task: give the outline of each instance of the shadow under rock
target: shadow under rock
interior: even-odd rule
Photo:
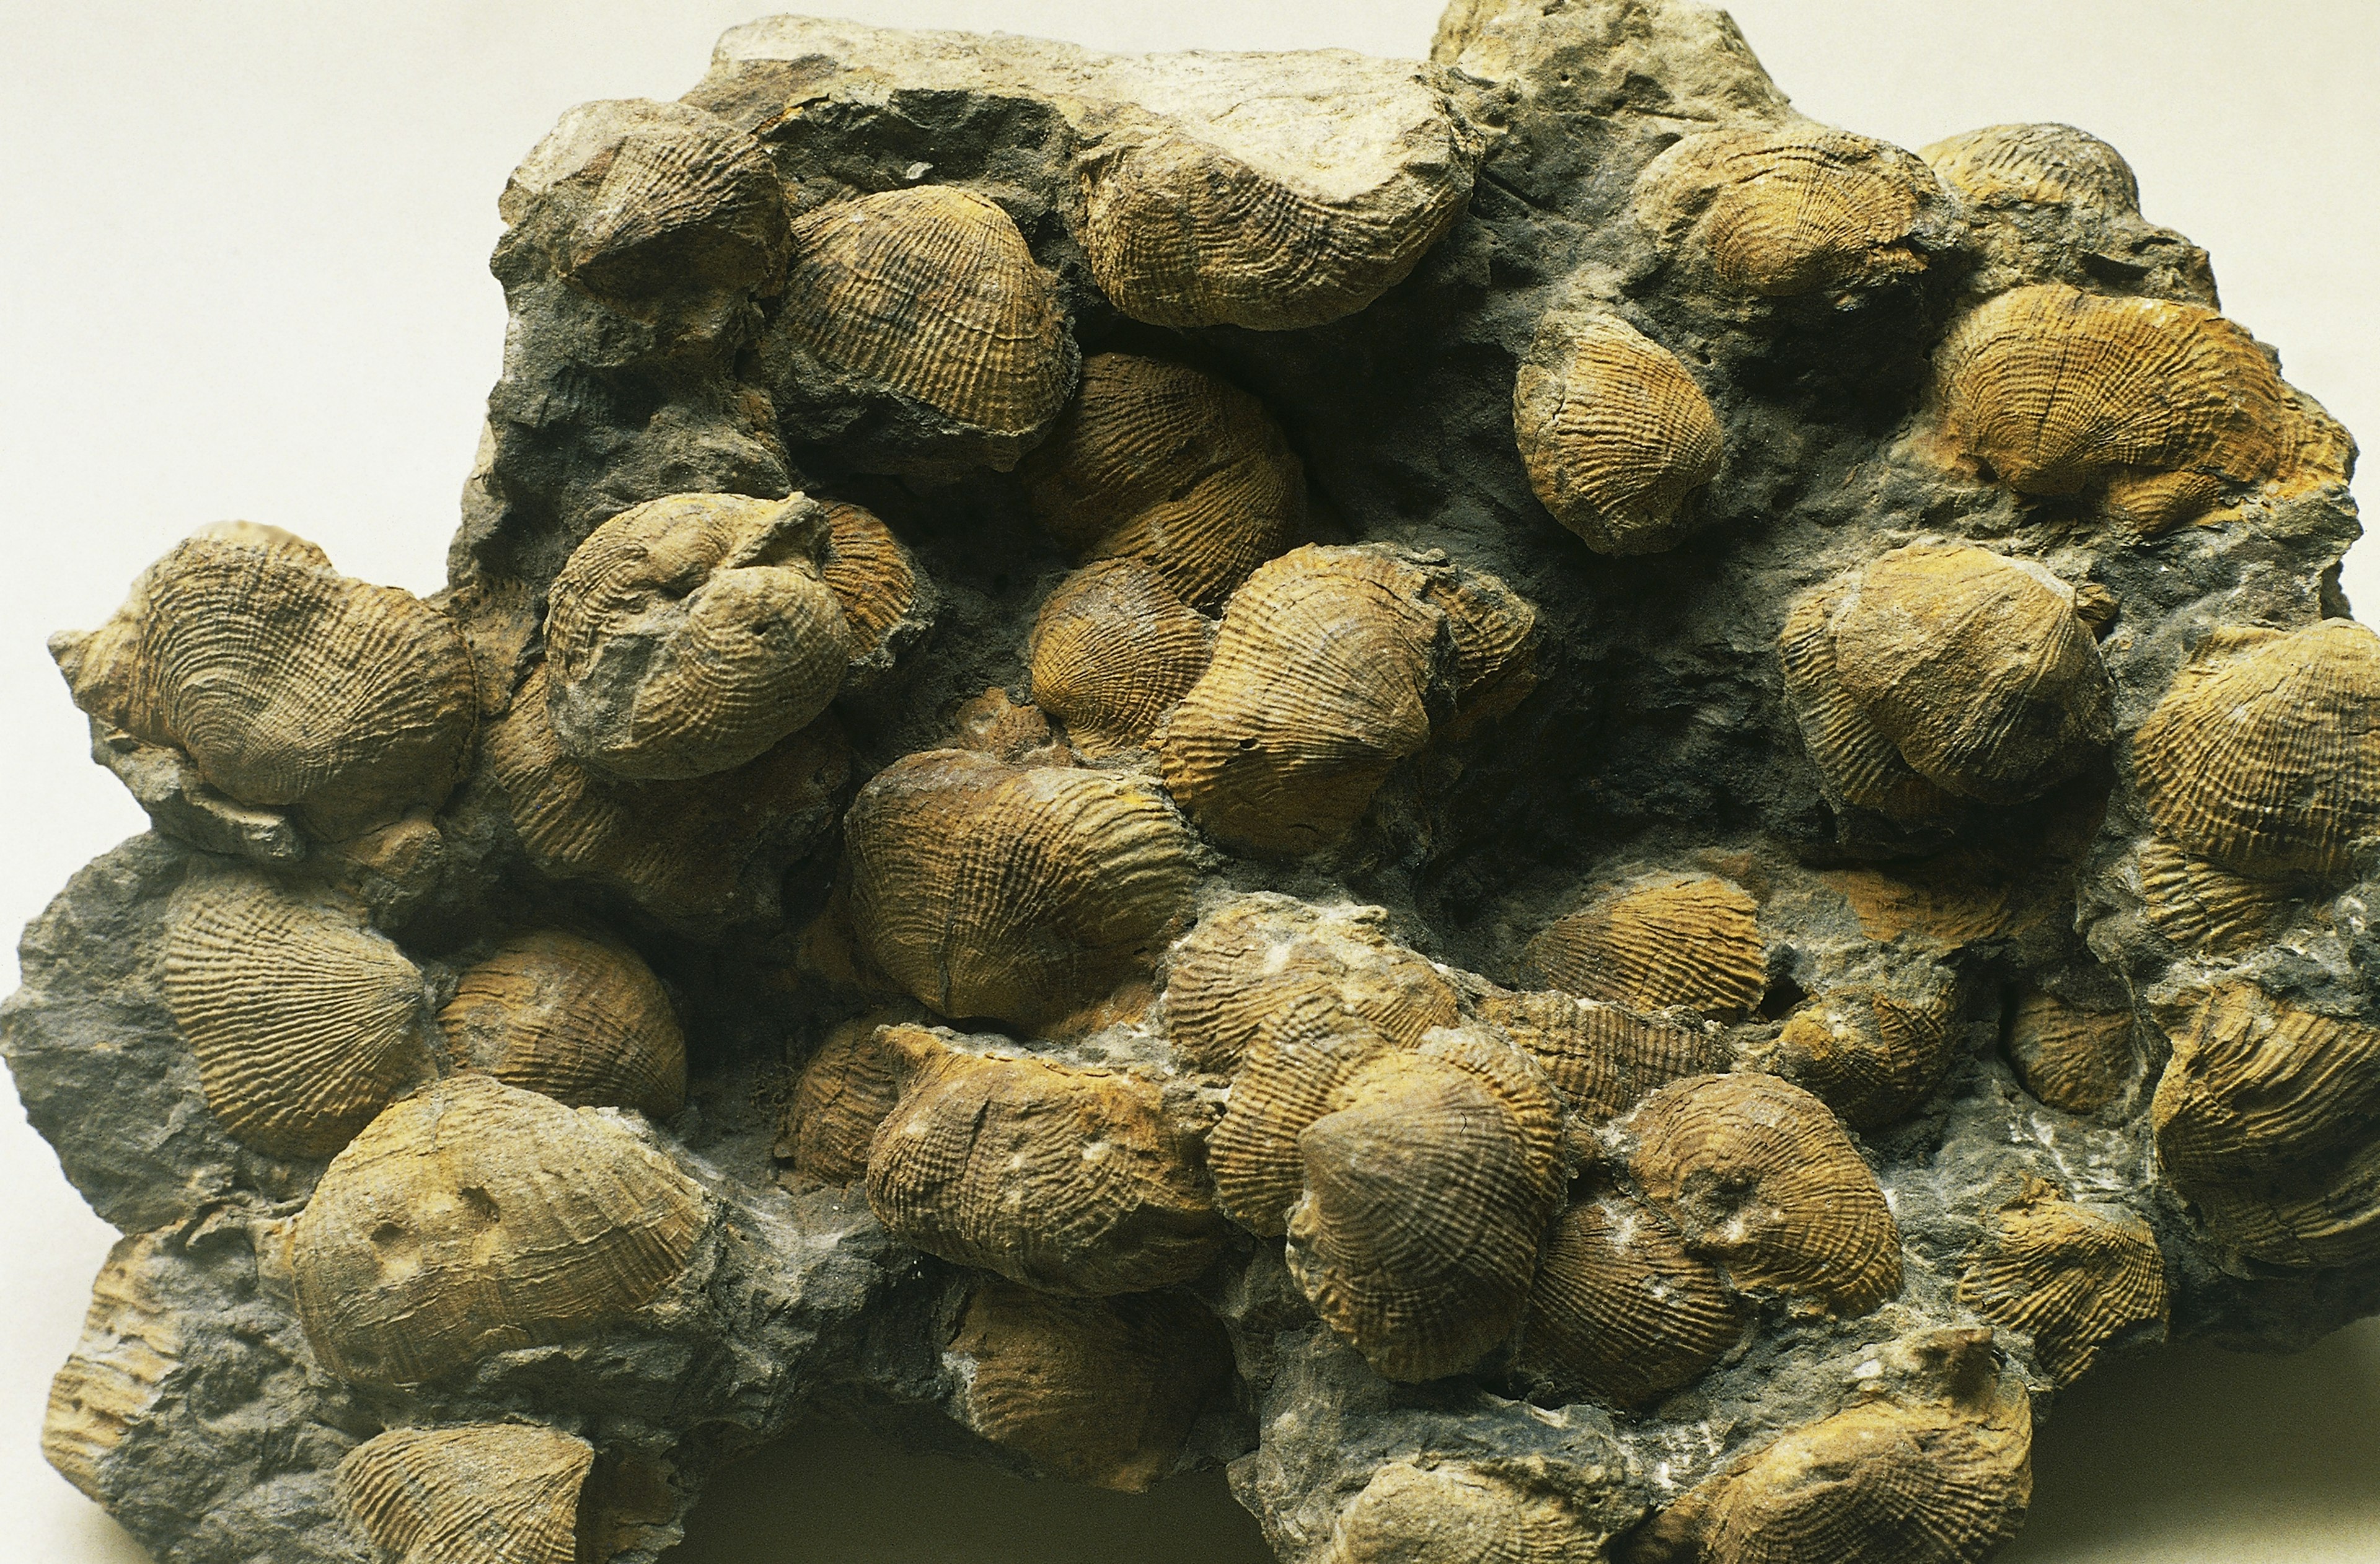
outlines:
[[[686,1541],[667,1557],[671,1564],[1273,1564],[1257,1523],[1232,1498],[1220,1471],[1203,1472],[1163,1482],[1146,1494],[1121,1494],[1055,1482],[1034,1482],[947,1456],[908,1454],[872,1436],[844,1426],[813,1425],[721,1470],[687,1522]]]

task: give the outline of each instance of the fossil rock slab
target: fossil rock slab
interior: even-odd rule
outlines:
[[[735,30],[686,97],[573,108],[512,176],[494,261],[512,322],[444,591],[427,600],[353,581],[287,533],[225,523],[169,552],[105,626],[52,642],[94,746],[156,828],[84,868],[30,930],[0,1048],[72,1182],[121,1230],[44,1433],[58,1470],[182,1564],[655,1559],[720,1461],[808,1418],[840,1418],[1029,1473],[1129,1489],[1219,1464],[1288,1564],[1981,1559],[2022,1523],[2034,1418],[2094,1364],[2170,1333],[2285,1351],[2380,1307],[2380,645],[2338,595],[2353,444],[2216,306],[2205,254],[2147,220],[2120,155],[2066,126],[1990,127],[1915,153],[1796,116],[1722,14],[1680,0],[1456,0],[1427,64],[1316,55],[1111,57],[1067,45],[778,18]]]

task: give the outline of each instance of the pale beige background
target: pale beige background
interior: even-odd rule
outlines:
[[[675,95],[699,76],[711,37],[767,0],[418,0],[378,6],[219,0],[201,5],[0,1],[0,924],[11,936],[75,867],[142,823],[115,782],[83,760],[83,730],[40,649],[45,631],[97,623],[140,565],[195,524],[242,515],[315,537],[350,574],[432,590],[504,327],[500,293],[484,270],[504,174],[565,106],[591,97]],[[2380,438],[2380,320],[2368,272],[2380,242],[2371,175],[2380,146],[2380,8],[2361,0],[1743,0],[1732,9],[1774,74],[1809,114],[1911,146],[1987,122],[2065,118],[2114,140],[2139,169],[2146,210],[2212,249],[2229,312],[2283,349],[2291,378],[2370,437]],[[2295,1360],[2263,1362],[2192,1349],[2106,1370],[2063,1403],[2039,1442],[2037,1521],[2006,1558],[2029,1564],[2332,1564],[2380,1560],[2380,1328],[2363,1326]],[[1112,1560],[1260,1564],[1254,1529],[1210,1476],[1138,1501],[1038,1485],[808,1436],[752,1461],[739,1487],[698,1513],[687,1564],[1079,1564]],[[34,1438],[47,1377],[76,1338],[86,1287],[108,1239],[0,1092],[0,1560],[109,1564],[140,1558],[121,1534],[39,1462]],[[883,23],[1034,31],[1117,48],[1348,46],[1392,55],[1426,50],[1434,0],[821,0],[822,7]],[[2380,610],[2380,556],[2350,557],[2350,593]]]

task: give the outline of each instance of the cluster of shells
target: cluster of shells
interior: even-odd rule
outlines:
[[[2331,608],[2314,513],[2344,515],[2349,442],[2214,305],[2184,240],[2147,226],[2113,149],[2064,127],[1997,127],[1914,153],[1791,117],[1723,22],[1689,8],[1460,3],[1431,69],[1318,57],[1181,73],[1003,40],[932,47],[793,18],[737,31],[689,101],[577,109],[514,176],[498,263],[520,321],[448,591],[431,600],[344,578],[311,544],[247,523],[206,527],[156,562],[106,625],[52,644],[95,746],[184,856],[160,896],[153,982],[229,1171],[201,1193],[254,1218],[257,1286],[295,1313],[341,1524],[398,1560],[642,1559],[675,1532],[637,1486],[697,1458],[653,1430],[781,1426],[820,1370],[786,1363],[758,1412],[690,1371],[669,1412],[605,1410],[605,1341],[764,1340],[768,1268],[865,1228],[921,1313],[938,1413],[1019,1468],[1128,1490],[1221,1458],[1285,1557],[1337,1564],[1611,1558],[1783,1564],[1979,1559],[2022,1519],[2034,1403],[2204,1299],[2305,1285],[2357,1310],[2380,1263],[2380,1016],[2355,955],[2380,813],[2380,639]],[[1670,94],[1670,118],[1602,101],[1615,255],[1500,294],[1483,500],[1374,515],[1310,390],[1373,316],[1489,285],[1466,258],[1574,32]],[[1667,629],[1718,668],[1772,797],[1634,799],[1634,824],[1555,841],[1634,786],[1588,755],[1626,691],[1598,676],[1572,583],[1665,602],[1759,550],[1773,598]],[[118,1248],[51,1409],[52,1461],[113,1502],[185,1366],[164,1272],[204,1236],[188,1214]],[[1840,351],[1904,388],[1898,420],[1859,435],[1875,503],[1776,545],[1756,512],[1804,514],[1770,440],[1800,354]],[[1014,163],[923,145],[892,183],[803,148],[847,114],[979,91],[1020,103]],[[2283,586],[2155,595],[2118,563],[2181,548]],[[1432,876],[1469,839],[1502,843],[1463,900]],[[1807,1414],[1780,1428],[1746,1411],[1767,1382]],[[1274,71],[1278,124],[1228,112]],[[1354,139],[1339,169],[1292,156],[1307,136]],[[588,409],[659,399],[599,441]],[[20,1078],[47,1011],[17,1001]]]

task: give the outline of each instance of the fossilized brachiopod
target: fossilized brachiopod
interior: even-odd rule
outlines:
[[[1898,1294],[1901,1283],[1899,1231],[1875,1176],[1823,1101],[1775,1076],[1737,1073],[1682,1081],[1656,1091],[1623,1122],[1638,1142],[1629,1165],[1643,1190],[1680,1228],[1690,1253],[1718,1262],[1737,1287],[1772,1289],[1816,1301],[1837,1315],[1860,1315]]]
[[[1493,576],[1462,576],[1444,566],[1384,546],[1302,547],[1257,570],[1225,608],[1209,667],[1167,721],[1159,747],[1167,787],[1202,828],[1230,844],[1262,853],[1300,854],[1327,845],[1355,823],[1393,766],[1428,743],[1435,726],[1461,721],[1470,697],[1490,690],[1528,649],[1535,614]]]
[[[964,1383],[959,1411],[965,1424],[995,1444],[1023,1455],[1047,1474],[1121,1491],[1142,1492],[1172,1469],[1201,1411],[1231,1383],[1230,1342],[1213,1316],[1193,1298],[1167,1291],[1087,1299],[1062,1297],[988,1277],[974,1286],[944,1355],[959,1365]]]
[[[196,1056],[209,1107],[237,1140],[270,1155],[287,1158],[327,1158],[344,1146],[397,1096],[433,1075],[428,993],[421,973],[392,942],[367,926],[361,907],[340,900],[299,897],[255,876],[226,874],[196,879],[176,897],[165,940],[164,989],[176,1025]]]
[[[818,208],[796,220],[781,328],[808,353],[862,390],[929,409],[929,417],[976,437],[987,459],[1004,469],[1060,411],[1075,384],[1080,360],[1051,277],[1038,266],[1010,215],[983,197],[951,186],[929,185],[876,193]]]
[[[1517,442],[1534,490],[1549,513],[1599,552],[1623,555],[1657,552],[1673,547],[1698,525],[1690,502],[1719,471],[1723,433],[1707,398],[1676,357],[1609,312],[1556,311],[1543,319],[1518,371],[1512,405]]]
[[[2380,1254],[2380,1027],[2343,1021],[2277,1002],[2253,983],[2236,979],[2175,1002],[2164,1022],[2173,1049],[2155,1093],[2152,1113],[2161,1170],[2218,1240],[2258,1260],[2280,1267],[2334,1267],[2362,1264]]]
[[[1401,1046],[1416,1046],[1429,1030],[1456,1023],[1456,993],[1429,961],[1389,940],[1379,909],[1344,905],[1319,908],[1279,894],[1259,892],[1209,912],[1167,956],[1168,1040],[1176,1056],[1197,1070],[1228,1074],[1259,1044],[1277,1050],[1293,1038],[1360,1026]]]
[[[1670,1506],[1632,1539],[1621,1558],[1629,1564],[1978,1564],[2013,1536],[2030,1503],[2032,1417],[2028,1399],[1990,1360],[1989,1331],[1939,1331],[1935,1339],[1950,1338],[1947,1385],[1877,1395],[1789,1432],[1739,1459]]]
[[[2011,1015],[2008,1040],[2010,1061],[2029,1093],[2048,1106],[2079,1114],[2093,1113],[2120,1098],[2141,1069],[2131,1012],[2125,1009],[2091,1009],[2035,989],[2019,1000]]]
[[[1085,361],[1080,391],[1048,439],[1020,466],[1029,506],[1042,526],[1080,557],[1144,559],[1189,605],[1211,612],[1258,565],[1282,551],[1305,520],[1306,505],[1302,467],[1272,418],[1253,396],[1199,370],[1111,352]]]
[[[902,1028],[897,1037],[904,1080],[898,1104],[875,1130],[867,1170],[867,1198],[879,1218],[900,1240],[956,1263],[974,1265],[1044,1290],[1093,1296],[1148,1290],[1185,1279],[1204,1268],[1220,1247],[1223,1225],[1204,1190],[1195,1138],[1169,1116],[1156,1085],[1122,1073],[961,1051],[919,1028]]]
[[[556,878],[593,879],[619,887],[648,911],[674,922],[705,926],[767,915],[778,908],[785,866],[812,851],[835,825],[835,811],[849,778],[850,746],[832,715],[811,722],[755,759],[726,771],[687,780],[636,782],[613,776],[570,756],[555,735],[548,717],[545,666],[540,664],[515,695],[510,712],[489,731],[486,747],[490,771],[505,794],[514,823],[535,866]]]
[[[1695,1378],[1742,1339],[1748,1314],[1723,1286],[1717,1267],[1688,1253],[1680,1236],[1658,1213],[1610,1187],[1597,1187],[1572,1203],[1551,1229],[1533,1286],[1514,1365],[1518,1376],[1542,1397],[1596,1399],[1633,1409]]]
[[[2138,215],[2140,193],[2133,171],[2114,146],[2072,127],[2051,123],[1997,125],[1950,138],[1921,149],[1921,154],[1945,184],[1974,202],[2017,201],[2045,204],[2084,204],[2110,212]]]
[[[831,1182],[848,1183],[864,1176],[875,1129],[898,1103],[903,1072],[900,1043],[878,1021],[865,1018],[836,1025],[804,1067],[788,1099],[773,1155],[791,1160],[797,1171]]]
[[[667,994],[641,959],[625,945],[550,928],[516,937],[465,972],[438,1021],[459,1061],[574,1107],[613,1106],[636,1109],[655,1119],[670,1119],[684,1104],[686,1072],[685,1040]]]
[[[1382,1466],[1338,1519],[1323,1564],[1570,1564],[1599,1556],[1602,1535],[1552,1493],[1532,1490],[1495,1472],[1453,1462],[1427,1466],[1401,1461]]]
[[[335,1158],[293,1228],[291,1254],[299,1315],[318,1359],[346,1379],[390,1387],[427,1383],[494,1352],[562,1341],[642,1307],[680,1275],[706,1222],[701,1187],[600,1109],[575,1109],[474,1072],[449,1077],[389,1108]]]
[[[1072,574],[1045,600],[1034,624],[1029,651],[1034,703],[1064,722],[1068,738],[1087,758],[1099,758],[1130,752],[1146,746],[1162,715],[1180,700],[1207,668],[1214,625],[1185,605],[1153,568],[1136,558],[1098,561]]]
[[[774,502],[729,494],[674,494],[636,506],[607,520],[576,549],[549,590],[546,694],[553,732],[575,756],[616,775],[636,780],[674,780],[708,775],[751,761],[820,715],[840,689],[852,647],[839,600],[818,576],[828,531],[824,508],[802,496]]]
[[[690,123],[653,122],[632,127],[580,171],[596,181],[587,205],[567,238],[561,270],[581,285],[614,296],[656,293],[690,284],[745,288],[770,282],[783,262],[789,242],[783,189],[760,142],[723,121],[705,115]]]
[[[1538,1062],[1574,1112],[1597,1123],[1625,1112],[1653,1090],[1676,1079],[1724,1071],[1729,1057],[1724,1044],[1696,1026],[1636,1014],[1626,1009],[1560,991],[1490,995],[1480,1005],[1482,1018],[1500,1028]]]
[[[2091,634],[2073,612],[2073,591],[2044,569],[1967,545],[1915,544],[1882,554],[1855,576],[1802,600],[1779,640],[1790,706],[1822,776],[1848,802],[1905,818],[1939,807],[1941,793],[1998,805],[2022,801],[2075,773],[2110,736],[2112,689]]]
[[[2154,836],[2141,843],[2134,855],[2143,917],[2160,935],[2185,952],[2221,955],[2257,944],[2291,897],[2289,884],[2238,876]],[[2204,807],[2204,800],[2185,800],[2168,791],[2161,794],[2168,805],[2180,803],[2184,810]],[[2168,729],[2161,735],[2170,740],[2180,736]],[[2306,735],[2311,742],[2323,743],[2322,735]]]
[[[1082,206],[1076,231],[1098,285],[1125,315],[1160,326],[1231,324],[1266,331],[1313,326],[1357,311],[1403,278],[1462,212],[1470,189],[1477,142],[1419,72],[1354,80],[1341,62],[1320,55],[1266,58],[1255,81],[1220,56],[1197,73],[1151,74],[1120,85],[1133,109],[1094,115],[1097,134],[1077,165]]]
[[[96,632],[54,636],[49,646],[80,708],[103,724],[187,754],[208,783],[242,805],[291,809],[315,835],[335,841],[443,802],[462,770],[478,713],[474,673],[461,637],[446,615],[396,588],[371,586],[336,575],[319,548],[274,528],[234,523],[201,529],[147,568],[118,612]]]
[[[395,1564],[573,1564],[580,1556],[577,1522],[581,1490],[594,1461],[593,1449],[584,1440],[552,1427],[517,1424],[480,1424],[448,1427],[391,1429],[356,1447],[337,1467],[337,1489],[361,1528]]]
[[[1647,166],[1637,184],[1637,213],[1665,248],[1678,249],[1693,239],[1722,282],[1746,293],[1779,297],[1872,285],[1924,271],[1928,257],[1918,235],[1928,206],[1940,200],[1937,180],[1922,162],[1906,151],[1865,138],[1813,125],[1779,129],[1721,129],[1688,137]]]
[[[1961,1042],[1957,988],[1949,972],[1925,963],[1921,970],[1900,969],[1886,986],[1849,985],[1828,990],[1790,1016],[1777,1041],[1782,1072],[1816,1095],[1854,1128],[1870,1129],[1891,1123],[1914,1110],[1943,1080]]]
[[[2108,1215],[2071,1202],[2051,1185],[2037,1184],[1987,1219],[1985,1244],[1968,1262],[1959,1282],[1960,1300],[1990,1321],[2032,1334],[2036,1356],[2058,1386],[2070,1385],[2089,1371],[2102,1349],[2129,1333],[2162,1327],[2168,1314],[2164,1258],[2147,1224],[2129,1214]]]
[[[859,505],[829,500],[822,504],[827,528],[826,551],[819,576],[840,604],[847,631],[851,662],[845,677],[846,687],[862,687],[891,670],[930,627],[935,596],[905,548],[881,519]]]
[[[1149,969],[1168,927],[1184,913],[1196,876],[1192,837],[1156,787],[1126,777],[1073,768],[1015,768],[970,750],[935,750],[909,756],[876,775],[846,814],[854,930],[879,966],[942,1015],[990,1016],[1026,1025],[1056,1019],[1104,995],[1120,978]]]
[[[1639,1010],[1687,1007],[1721,1020],[1738,1020],[1759,1002],[1766,982],[1764,951],[1757,925],[1757,903],[1739,886],[1713,876],[1666,876],[1631,884],[1557,920],[1530,942],[1524,959],[1533,976],[1553,988]]]
[[[1350,1073],[1297,1136],[1305,1192],[1287,1218],[1287,1263],[1319,1316],[1386,1377],[1415,1382],[1461,1371],[1514,1332],[1525,1307],[1539,1240],[1561,1189],[1560,1109],[1542,1077],[1518,1050],[1478,1036],[1442,1030],[1415,1049],[1383,1051]]]
[[[1934,398],[1944,440],[2019,492],[2031,495],[2093,494],[2109,516],[2143,536],[2204,515],[2235,489],[2277,479],[2289,493],[2344,479],[2346,443],[2330,423],[2290,392],[2250,334],[2209,309],[2165,300],[2086,295],[2060,283],[2013,289],[1979,306],[1952,328],[1934,355]]]
[[[2209,648],[2200,661],[2184,670],[2132,738],[2131,764],[2143,804],[2158,835],[2238,876],[2266,879],[2300,872],[2333,879],[2349,873],[2360,846],[2380,830],[2380,636],[2350,620],[2328,620],[2292,634],[2234,633]]]
[[[54,1469],[96,1503],[108,1500],[108,1461],[168,1389],[168,1380],[181,1364],[183,1329],[169,1301],[156,1295],[147,1278],[148,1261],[176,1236],[170,1231],[118,1238],[95,1279],[81,1337],[74,1352],[52,1380],[40,1442],[43,1457]]]

